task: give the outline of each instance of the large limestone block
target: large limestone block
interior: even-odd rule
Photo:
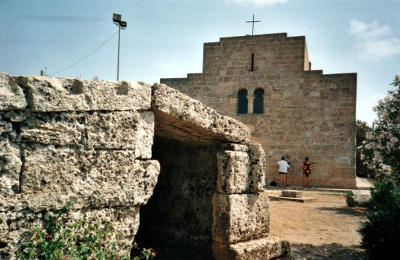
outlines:
[[[87,220],[88,224],[92,225],[96,224],[100,226],[108,222],[112,223],[114,230],[114,235],[119,234],[120,236],[119,238],[112,236],[109,237],[110,242],[123,242],[130,246],[132,245],[135,235],[139,227],[140,217],[140,207],[124,207],[120,208],[112,208],[92,209],[80,211],[70,212],[70,219],[74,221],[78,221],[83,219]],[[121,251],[118,253],[129,254],[130,250],[125,251]]]
[[[85,219],[90,226],[96,224],[102,227],[106,222],[111,222],[113,226],[115,234],[119,233],[120,237],[118,241],[124,242],[128,245],[131,245],[139,226],[140,217],[139,212],[139,207],[108,208],[96,209],[90,209],[74,210],[75,203],[70,213],[66,216],[71,223]],[[25,233],[29,228],[31,224],[41,226],[49,211],[45,211],[36,213],[25,210],[17,212],[16,211],[0,212],[0,240],[2,244],[0,248],[0,259],[15,259],[13,253]],[[107,238],[112,242],[117,241],[116,236],[111,236]]]
[[[275,259],[282,256],[287,255],[290,251],[290,246],[287,241],[272,237],[266,237],[258,239],[252,240],[229,245],[226,245],[214,242],[212,246],[214,259],[219,260],[262,260]]]
[[[90,207],[95,208],[136,206],[145,204],[150,197],[157,182],[160,167],[158,161],[150,160],[134,160],[134,152],[130,151],[77,151],[67,148],[57,149],[51,146],[34,148],[25,151],[25,162],[22,177],[22,191],[25,196],[27,207],[35,211],[48,208],[54,205],[64,204],[67,200],[73,200],[77,207]]]
[[[249,147],[249,153],[251,165],[250,189],[251,192],[261,192],[265,190],[266,186],[266,155],[263,149],[261,144],[250,144]]]
[[[44,144],[63,146],[66,145],[77,145],[81,143],[85,128],[85,123],[86,119],[84,114],[74,113],[47,113],[45,114],[36,114],[26,121],[26,122],[21,128],[21,136],[24,142]]]
[[[215,194],[212,201],[213,207],[213,225],[212,230],[213,240],[224,244],[228,244],[240,242],[267,236],[269,232],[269,202],[267,194],[263,193],[258,194],[235,194],[231,195],[221,194]]]
[[[19,191],[19,181],[22,163],[21,159],[20,150],[18,146],[10,142],[8,139],[0,137],[0,197],[7,197],[12,195]]]
[[[218,152],[217,157],[218,161],[217,165],[218,169],[217,186],[217,192],[221,193],[232,194],[245,193],[248,191],[250,183],[250,172],[249,157],[246,152],[228,151]]]
[[[143,111],[139,112],[133,111],[118,111],[114,112],[70,112],[48,113],[35,113],[21,128],[21,136],[24,142],[63,146],[67,145],[72,146],[85,145],[91,148],[100,149],[121,149],[134,150],[136,158],[151,158],[151,148],[153,143],[154,129],[154,119],[153,112],[149,111]]]
[[[154,116],[152,111],[133,112],[129,111],[123,111],[119,112],[102,113],[96,112],[89,116],[87,122],[87,142],[88,146],[100,149],[127,149],[135,151],[135,157],[148,158],[152,156],[151,151],[153,143],[154,131]]]
[[[6,74],[0,72],[0,111],[15,110],[20,110],[25,109],[27,105],[25,97],[23,90],[16,82],[13,78]]]
[[[151,100],[151,86],[140,82],[129,82],[123,81],[117,82],[95,81],[61,78],[52,78],[40,76],[31,76],[27,77],[18,77],[17,79],[20,85],[27,89],[31,110],[39,112],[72,111],[115,111],[132,110],[149,109]]]
[[[213,109],[196,100],[189,97],[174,89],[162,84],[156,84],[152,86],[152,109],[155,111],[156,121],[168,124],[168,122],[172,123],[171,128],[180,128],[184,134],[188,132],[192,134],[201,136],[205,138],[221,140],[226,142],[239,143],[248,143],[250,139],[250,131],[245,125],[230,117],[220,115]],[[162,120],[164,116],[167,120]]]

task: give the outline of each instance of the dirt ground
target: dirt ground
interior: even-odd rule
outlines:
[[[366,212],[364,208],[351,208],[347,207],[344,195],[323,194],[318,192],[303,192],[304,196],[315,198],[311,202],[275,201],[270,200],[271,228],[270,232],[272,236],[277,236],[290,242],[292,251],[291,256],[284,259],[342,259],[346,260],[366,259],[362,250],[359,246],[361,239],[360,235],[357,231],[361,224],[366,218]]]

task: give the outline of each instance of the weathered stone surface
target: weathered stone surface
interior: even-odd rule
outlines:
[[[181,253],[185,252],[193,257],[188,256],[183,259],[211,259],[212,255],[211,248],[212,237],[213,211],[212,198],[216,190],[217,168],[217,153],[220,146],[200,146],[195,143],[180,142],[174,139],[167,139],[156,136],[153,148],[154,152],[153,157],[161,163],[161,170],[158,181],[153,194],[146,205],[141,208],[141,226],[136,239],[147,247],[168,248]]]
[[[95,209],[71,210],[71,212],[67,215],[71,222],[77,221],[85,219],[89,225],[97,224],[101,227],[104,223],[111,222],[114,228],[115,232],[120,234],[119,242],[124,242],[131,246],[131,244],[139,226],[139,207],[125,207],[123,208],[111,208]],[[20,242],[25,231],[27,231],[31,224],[41,226],[48,212],[44,212],[36,213],[28,211],[21,211],[19,212],[0,212],[0,241],[3,245],[0,249],[0,259],[14,259],[12,252],[16,249],[16,245]],[[110,242],[115,242],[117,238],[109,236]]]
[[[154,131],[154,119],[153,112],[149,111],[138,112],[122,111],[121,112],[103,113],[97,112],[92,115],[88,116],[87,127],[88,146],[101,149],[127,149],[135,151],[135,157],[147,158],[151,158],[151,148],[153,143]]]
[[[371,198],[371,194],[369,190],[353,190],[351,195],[346,196],[346,202],[349,207],[359,206],[362,207],[367,207]]]
[[[175,128],[181,128],[181,131],[185,133],[190,133],[193,135],[199,135],[203,138],[215,139],[227,142],[240,143],[248,143],[250,139],[250,132],[248,128],[236,120],[232,118],[220,115],[213,109],[204,105],[204,104],[185,95],[180,92],[165,85],[156,84],[152,86],[152,108],[156,113],[156,122],[158,119],[158,115],[162,120],[162,117],[167,117],[170,124]],[[161,122],[168,123],[164,121],[160,120]],[[186,122],[183,124],[179,122]]]
[[[229,150],[234,151],[247,152],[249,149],[250,148],[246,145],[242,145],[233,143],[227,143],[225,144],[224,144],[222,148],[224,149],[222,150]]]
[[[303,193],[302,191],[282,191],[282,197],[285,197],[298,198],[302,197]]]
[[[16,110],[20,110],[25,109],[27,105],[24,93],[22,89],[16,82],[13,78],[6,74],[0,72],[0,111]]]
[[[13,253],[17,246],[24,233],[28,229],[31,224],[37,225],[41,224],[42,213],[35,213],[28,211],[21,211],[19,212],[12,211],[8,212],[0,212],[0,242],[2,245],[0,248],[0,259],[16,259],[14,253]]]
[[[224,151],[217,154],[218,162],[217,166],[218,168],[217,191],[218,193],[235,194],[245,193],[249,190],[250,180],[250,165],[249,158],[248,154],[244,152],[228,151]]]
[[[25,111],[9,111],[4,114],[4,118],[6,118],[10,120],[12,122],[18,122],[16,123],[22,122],[26,120],[29,114]]]
[[[37,211],[48,208],[56,204],[62,204],[69,200],[73,200],[77,207],[84,207],[91,206],[92,208],[137,206],[145,204],[151,195],[158,178],[160,167],[158,161],[139,161],[134,159],[133,152],[123,151],[95,151],[91,152],[77,151],[68,148],[56,149],[52,146],[45,148],[36,148],[25,151],[25,161],[21,187],[23,194],[29,195],[28,208]]]
[[[47,113],[35,113],[21,128],[21,136],[25,142],[42,144],[63,146],[67,145],[71,146],[84,145],[90,148],[101,149],[123,149],[135,151],[135,157],[146,158],[151,158],[151,147],[153,142],[154,130],[154,117],[152,111],[143,111],[139,112],[133,111],[117,111],[115,112],[71,112]]]
[[[51,114],[37,114],[32,116],[21,128],[21,136],[24,142],[44,144],[64,146],[65,145],[77,145],[81,143],[85,128],[86,117],[84,114],[74,113],[53,113]]]
[[[19,84],[26,88],[29,95],[31,111],[42,112],[71,111],[116,111],[129,110],[150,109],[151,89],[149,85],[139,82],[128,82],[124,81],[116,82],[94,81],[60,78],[52,78],[40,76],[30,76],[28,77],[20,77],[16,78]]]
[[[11,132],[12,130],[12,124],[9,122],[2,120],[1,114],[0,116],[0,135],[4,133]]]
[[[8,139],[0,137],[0,196],[10,196],[19,191],[19,180],[22,163],[20,153],[18,146],[10,142]]]
[[[290,246],[287,241],[272,237],[267,237],[229,245],[226,245],[217,243],[213,243],[214,260],[262,260],[275,259],[275,258],[287,255],[290,251]]]
[[[268,195],[264,193],[258,194],[237,194],[231,195],[219,194],[215,194],[213,198],[213,212],[214,220],[212,232],[214,241],[226,244],[241,242],[267,236],[269,229],[269,204]]]
[[[261,144],[250,144],[249,147],[249,153],[251,165],[250,187],[250,191],[253,192],[261,192],[265,190],[266,186],[266,156]]]
[[[116,237],[110,237],[110,242],[123,242],[130,246],[139,227],[140,216],[139,213],[140,207],[123,207],[121,208],[106,208],[100,209],[71,212],[71,219],[78,221],[82,219],[86,219],[90,225],[99,224],[103,224],[108,222],[112,223],[114,229],[115,234],[119,233],[121,238],[117,239]],[[129,250],[120,252],[118,253],[129,254]]]

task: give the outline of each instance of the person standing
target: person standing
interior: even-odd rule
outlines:
[[[301,166],[303,170],[303,186],[305,189],[307,185],[310,189],[311,187],[311,179],[312,181],[311,174],[313,166],[315,163],[310,161],[308,157],[305,157],[305,159],[302,163]]]
[[[277,166],[280,178],[280,186],[282,187],[286,187],[287,183],[287,180],[288,168],[290,168],[290,163],[289,163],[286,161],[284,156],[282,156],[281,160],[280,160],[276,163],[276,167]]]

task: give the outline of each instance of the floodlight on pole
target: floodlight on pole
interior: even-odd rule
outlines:
[[[119,79],[119,69],[120,45],[120,33],[121,29],[125,29],[127,27],[127,23],[126,21],[122,21],[121,18],[122,17],[121,14],[118,14],[114,13],[113,16],[113,23],[118,26],[118,51],[117,68],[117,82]]]

